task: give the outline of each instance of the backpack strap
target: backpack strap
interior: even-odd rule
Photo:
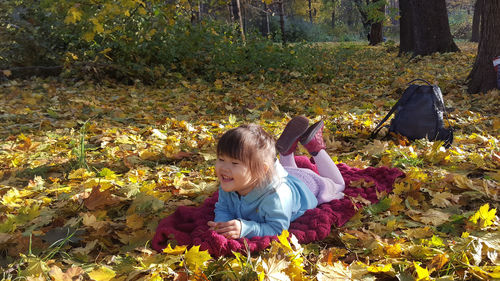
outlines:
[[[387,115],[381,120],[372,133],[370,137],[370,138],[374,138],[382,128],[382,126],[393,113],[395,112],[399,105],[404,104],[408,101],[408,100],[415,92],[418,87],[417,85],[410,85],[410,87],[406,89],[402,96],[398,101],[391,109]],[[416,80],[422,80],[420,79],[416,79],[412,81],[412,82]]]
[[[418,78],[416,79],[415,79],[411,81],[408,83],[407,84],[407,85],[414,84],[412,83],[416,81],[420,81],[424,82],[430,86],[434,86],[432,84],[427,81],[423,79]]]
[[[399,100],[391,109],[387,115],[381,120],[372,133],[370,137],[370,138],[374,138],[382,128],[382,126],[387,119],[392,115],[398,106],[399,104]]]

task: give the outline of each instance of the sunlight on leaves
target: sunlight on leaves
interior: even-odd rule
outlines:
[[[415,262],[413,262],[414,267],[417,274],[417,281],[422,280],[430,280],[430,275],[429,271],[425,268],[421,267],[420,265]]]
[[[104,266],[98,267],[100,268],[95,269],[88,273],[89,277],[97,281],[108,281],[113,279],[116,275],[115,270],[114,272],[111,268]]]
[[[469,220],[475,224],[479,224],[480,228],[485,228],[493,224],[494,219],[495,221],[496,215],[496,210],[497,209],[493,208],[490,210],[489,204],[487,203],[483,205],[480,208]]]
[[[185,254],[185,262],[186,266],[192,270],[196,270],[198,268],[202,269],[206,268],[206,262],[212,259],[212,258],[208,252],[209,251],[199,251],[200,246],[192,246]]]

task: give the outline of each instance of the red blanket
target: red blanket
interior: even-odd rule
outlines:
[[[308,243],[326,238],[331,230],[332,226],[343,226],[357,211],[348,196],[355,197],[359,195],[374,204],[378,201],[375,188],[380,192],[388,192],[392,191],[394,181],[398,177],[405,175],[400,169],[383,167],[360,169],[350,167],[344,164],[339,164],[338,167],[344,178],[346,185],[344,198],[321,204],[317,208],[309,210],[303,215],[291,223],[289,232],[295,235],[300,243]],[[174,213],[160,221],[152,242],[153,249],[160,251],[167,246],[170,240],[175,240],[178,245],[200,245],[200,250],[208,250],[212,256],[231,255],[232,251],[239,252],[245,252],[244,239],[246,240],[250,251],[254,252],[262,250],[269,246],[272,240],[276,240],[277,236],[269,236],[234,239],[228,239],[208,229],[207,222],[214,219],[214,206],[218,199],[218,192],[215,192],[211,197],[207,198],[201,206],[197,207],[180,206]],[[299,167],[309,168],[317,172],[315,165],[305,156],[296,156],[296,162]],[[350,182],[361,180],[374,183],[371,187],[351,187]]]

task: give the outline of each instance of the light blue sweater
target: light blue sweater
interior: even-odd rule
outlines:
[[[256,236],[279,235],[284,229],[288,230],[290,223],[302,215],[305,211],[316,207],[318,202],[315,196],[303,182],[288,174],[280,163],[276,161],[275,166],[276,175],[270,184],[264,187],[257,187],[245,196],[241,196],[235,192],[226,192],[219,187],[219,199],[215,206],[215,222],[224,222],[235,219],[240,220],[242,225],[240,237],[245,237],[250,238]]]

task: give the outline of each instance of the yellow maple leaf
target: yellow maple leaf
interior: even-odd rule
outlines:
[[[445,246],[442,239],[440,237],[433,235],[431,239],[428,241],[428,245],[434,247],[441,247]]]
[[[199,251],[200,246],[198,245],[190,248],[185,254],[185,263],[188,268],[194,271],[198,268],[202,269],[206,268],[206,267],[205,263],[212,258],[208,252],[209,251]]]
[[[489,204],[487,203],[480,207],[479,211],[476,212],[469,220],[476,224],[479,222],[480,227],[483,228],[492,225],[496,215],[496,210],[497,209],[493,208],[489,211]]]
[[[90,172],[83,168],[79,168],[79,169],[73,171],[68,175],[68,179],[72,180],[75,179],[86,179],[91,177],[95,175],[93,172]]]
[[[402,251],[401,244],[397,243],[396,244],[390,245],[385,246],[384,248],[387,254],[391,257],[398,257],[401,255]]]
[[[99,267],[101,268],[95,269],[89,273],[88,274],[90,278],[95,280],[98,281],[106,281],[111,280],[115,277],[116,273],[111,269],[107,267],[103,266]]]
[[[392,269],[393,271],[392,264],[387,264],[383,265],[381,264],[377,264],[375,265],[371,265],[366,268],[369,271],[367,272],[377,273],[381,273],[390,272]]]
[[[496,266],[495,266],[488,272],[489,276],[496,279],[500,279],[500,265]]]
[[[417,281],[422,280],[430,280],[430,274],[427,268],[424,268],[420,266],[420,265],[415,262],[413,262],[415,269],[415,270],[417,274]]]
[[[164,247],[163,253],[169,254],[172,255],[177,255],[181,254],[185,252],[187,248],[188,247],[184,245],[182,246],[176,245],[174,249],[173,250],[171,246],[169,243],[165,249]]]
[[[287,249],[291,251],[293,251],[293,250],[288,240],[289,234],[290,233],[286,230],[282,230],[284,231],[279,235],[278,234],[278,239],[281,245],[282,245]]]

